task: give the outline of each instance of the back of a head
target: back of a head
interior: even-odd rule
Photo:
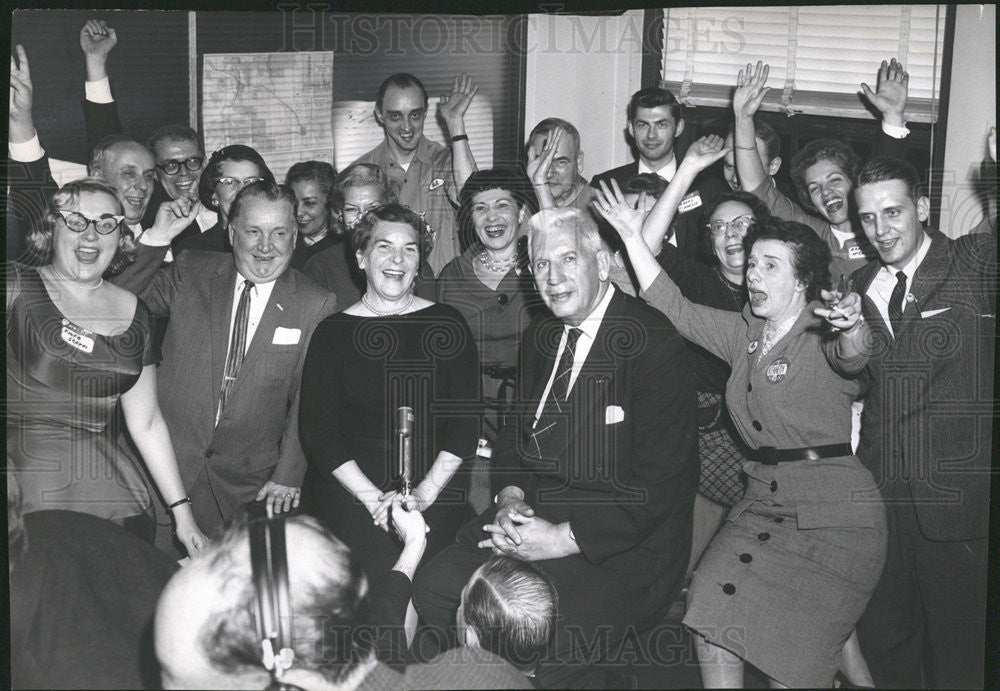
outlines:
[[[272,678],[263,664],[261,642],[255,627],[255,600],[247,522],[238,522],[171,580],[160,599],[155,624],[156,651],[163,671],[164,685],[169,688],[266,688]],[[309,674],[333,684],[346,683],[371,655],[370,641],[355,634],[358,626],[367,622],[367,584],[359,563],[351,558],[349,549],[312,518],[299,516],[286,519],[288,590],[292,613],[293,666],[285,673],[290,682],[295,674]]]
[[[524,672],[533,670],[546,649],[554,632],[558,603],[557,593],[549,578],[536,566],[528,562],[504,556],[497,556],[490,559],[473,574],[464,592],[462,615],[465,624],[475,635],[479,646],[505,659]]]

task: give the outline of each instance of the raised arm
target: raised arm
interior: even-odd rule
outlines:
[[[456,190],[460,190],[472,173],[478,170],[466,131],[464,117],[467,110],[478,90],[478,86],[466,72],[454,78],[451,95],[441,95],[438,108],[445,120],[451,142],[453,172]]]
[[[85,57],[86,73],[84,112],[89,146],[93,146],[107,135],[123,133],[123,129],[116,105],[111,94],[107,70],[107,60],[111,51],[117,43],[117,33],[102,20],[89,20],[80,31],[80,45]]]
[[[51,176],[47,159],[36,134],[33,119],[33,88],[28,59],[24,48],[18,44],[11,59],[9,102],[9,165],[7,178],[9,201],[8,221],[6,241],[7,257],[37,264],[37,258],[27,247],[27,238],[31,231],[41,223],[48,200],[58,187]]]
[[[604,200],[594,204],[595,208],[618,233],[623,240],[638,281],[642,297],[651,305],[668,317],[682,336],[731,363],[735,352],[734,348],[743,322],[740,314],[697,305],[686,299],[679,289],[660,267],[641,234],[641,212],[631,207],[616,185],[611,199],[605,191]]]
[[[754,68],[749,64],[737,75],[737,85],[733,98],[733,107],[735,120],[734,131],[734,156],[740,181],[745,190],[755,190],[769,179],[757,150],[755,128],[753,120],[769,88],[765,86],[770,67],[759,60]]]
[[[907,141],[908,130],[905,126],[905,111],[908,95],[908,82],[909,76],[903,65],[894,58],[888,62],[882,61],[877,77],[877,91],[873,92],[865,82],[860,85],[866,99],[880,112],[882,119],[881,127],[874,142],[870,156],[885,155],[905,158],[908,150]]]
[[[725,156],[730,151],[724,147],[724,139],[716,135],[708,135],[697,140],[689,147],[672,180],[646,218],[641,231],[647,245],[654,254],[658,254],[681,203],[697,176],[703,171]],[[639,208],[644,208],[640,202]]]

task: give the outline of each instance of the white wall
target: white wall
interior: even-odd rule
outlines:
[[[618,17],[589,17],[536,14],[529,17],[527,42],[526,109],[526,134],[541,120],[547,117],[560,117],[572,123],[580,130],[584,162],[583,176],[589,180],[592,175],[631,161],[632,157],[624,135],[626,120],[625,108],[630,97],[640,86],[643,10],[631,10]]]
[[[959,5],[957,9],[945,149],[940,225],[943,232],[953,237],[965,234],[983,219],[982,207],[971,189],[986,151],[985,145],[988,128],[996,125],[996,5]]]

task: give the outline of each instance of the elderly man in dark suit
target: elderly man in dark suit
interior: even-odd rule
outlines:
[[[459,532],[459,543],[445,550],[417,576],[414,601],[424,622],[445,629],[454,619],[461,591],[472,572],[496,551],[536,562],[550,576],[558,592],[560,617],[554,642],[538,673],[539,684],[558,683],[558,664],[583,662],[595,654],[602,655],[632,627],[640,630],[655,623],[672,601],[683,577],[690,549],[692,508],[697,482],[695,399],[692,372],[682,339],[664,316],[613,287],[609,280],[610,254],[602,247],[595,223],[588,213],[573,209],[549,209],[533,216],[529,238],[531,265],[540,295],[554,314],[532,323],[522,340],[520,374],[521,409],[503,431],[494,454],[495,504]]]
[[[990,484],[996,277],[996,236],[966,235],[953,240],[924,226],[930,211],[929,198],[920,194],[918,172],[905,160],[883,156],[870,160],[860,172],[855,192],[861,225],[880,258],[853,273],[858,293],[863,296],[863,312],[875,337],[875,352],[867,368],[868,383],[858,454],[879,483],[888,511],[889,540],[887,561],[882,577],[858,629],[864,652],[878,687],[982,688],[986,612],[987,544]],[[921,662],[929,662],[922,677]]]
[[[245,187],[234,200],[229,230],[233,254],[191,251],[180,254],[168,268],[156,271],[167,248],[140,245],[140,258],[115,281],[140,295],[153,313],[171,316],[163,344],[163,360],[158,373],[158,388],[162,410],[171,432],[179,465],[200,526],[210,536],[251,500],[264,499],[280,512],[298,504],[299,490],[306,466],[297,431],[299,384],[306,348],[316,323],[334,311],[336,298],[289,267],[297,229],[292,191],[272,183],[258,182]]]

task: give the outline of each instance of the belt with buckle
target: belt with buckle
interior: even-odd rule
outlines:
[[[791,449],[777,449],[773,447],[765,446],[751,452],[751,458],[764,465],[774,465],[781,463],[822,459],[827,458],[853,455],[850,443],[841,443],[814,447],[807,447]]]

